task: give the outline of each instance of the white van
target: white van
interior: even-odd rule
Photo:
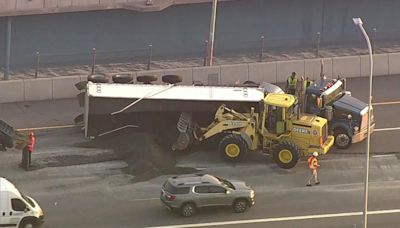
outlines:
[[[30,197],[22,194],[11,182],[4,178],[0,176],[0,227],[7,227],[30,228],[35,228],[40,226],[44,221],[44,215],[42,210],[36,201]]]

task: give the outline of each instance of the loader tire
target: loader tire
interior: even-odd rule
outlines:
[[[229,134],[222,138],[222,139],[219,144],[219,151],[222,157],[227,160],[233,162],[237,162],[243,159],[243,158],[248,151],[248,148],[247,144],[241,136],[236,134]]]
[[[272,151],[272,155],[274,160],[280,168],[289,169],[293,168],[296,165],[300,158],[300,151],[296,144],[292,142],[288,141],[283,141],[276,145],[275,145]]]
[[[179,83],[183,81],[181,80],[183,80],[181,76],[177,75],[165,75],[163,76],[162,77],[162,81],[166,83],[173,84]]]

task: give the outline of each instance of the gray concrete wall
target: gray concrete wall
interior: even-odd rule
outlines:
[[[204,40],[208,39],[209,25],[211,4],[206,3],[195,4],[173,6],[159,12],[137,12],[125,10],[116,10],[25,16],[18,16],[13,18],[13,24],[12,63],[14,68],[22,66],[29,67],[33,66],[35,62],[35,53],[38,49],[43,55],[41,60],[42,64],[51,63],[62,63],[73,62],[81,65],[91,63],[90,53],[93,46],[102,51],[112,51],[113,53],[102,53],[98,55],[99,61],[106,62],[111,59],[141,57],[147,56],[147,44],[153,44],[155,57],[179,57],[189,55],[204,56]],[[380,40],[400,38],[400,15],[397,11],[400,7],[400,1],[392,0],[267,0],[238,0],[219,3],[218,11],[216,41],[216,54],[234,51],[257,51],[260,45],[259,36],[265,35],[266,50],[274,48],[290,48],[298,46],[311,46],[317,32],[322,32],[322,45],[335,43],[340,44],[354,41],[353,46],[365,46],[363,39],[358,31],[352,23],[351,18],[355,16],[362,17],[368,30],[375,26],[378,30],[378,36]],[[0,19],[0,62],[4,62],[5,17]],[[132,52],[118,52],[118,50],[131,50],[136,49]]]
[[[249,80],[260,83],[260,82],[281,83],[285,82],[292,71],[296,71],[299,76],[305,76],[315,80],[319,80],[320,68],[320,62],[317,58],[313,60],[308,59],[304,60],[300,60],[242,64],[205,67],[184,68],[161,70],[130,72],[123,72],[130,74],[134,77],[142,75],[154,75],[159,79],[153,84],[164,84],[161,79],[163,75],[172,74],[177,74],[183,76],[183,81],[179,84],[188,85],[200,83],[206,85],[218,85],[240,83]],[[75,97],[79,92],[74,86],[78,81],[87,81],[87,76],[80,76],[75,76],[33,79],[0,81],[0,103],[40,100],[48,100]],[[369,68],[368,56],[350,56],[330,58],[324,58],[324,74],[329,78],[337,78],[338,75],[343,78],[347,78],[368,76]],[[374,76],[399,75],[400,53],[394,53],[390,54],[384,54],[374,55]]]

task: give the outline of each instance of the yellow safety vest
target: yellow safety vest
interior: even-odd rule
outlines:
[[[293,80],[291,76],[289,76],[288,81],[288,83],[289,87],[294,88],[296,88],[297,82],[297,78],[293,78]]]

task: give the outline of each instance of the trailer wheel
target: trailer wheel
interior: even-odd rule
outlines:
[[[95,73],[97,74],[92,74],[87,77],[88,81],[90,81],[94,83],[108,83],[109,80],[108,79],[105,74],[99,73]]]
[[[113,75],[112,78],[113,82],[116,83],[124,84],[131,83],[133,81],[133,77],[129,74],[115,74],[117,75]]]
[[[156,77],[152,75],[145,75],[141,76],[137,76],[136,80],[139,82],[141,82],[145,84],[151,84],[151,82],[157,81],[157,77]]]
[[[352,141],[351,137],[349,135],[345,130],[341,129],[337,129],[336,131],[335,129],[334,136],[335,146],[340,149],[346,149],[351,146]]]
[[[248,80],[248,81],[243,82],[243,85],[250,87],[258,87],[260,84],[253,81]]]
[[[290,169],[294,167],[297,163],[300,158],[300,151],[298,147],[293,143],[289,141],[283,141],[275,146],[273,149],[272,153],[274,161],[276,162],[279,167],[286,169]]]
[[[219,144],[219,149],[220,153],[223,157],[224,158],[230,161],[236,162],[241,160],[248,151],[248,147],[246,143],[243,138],[239,135],[235,134],[229,134],[222,138],[222,139]]]
[[[165,75],[163,76],[162,77],[162,81],[166,83],[173,84],[179,83],[183,81],[181,80],[183,80],[181,76],[177,75]]]

